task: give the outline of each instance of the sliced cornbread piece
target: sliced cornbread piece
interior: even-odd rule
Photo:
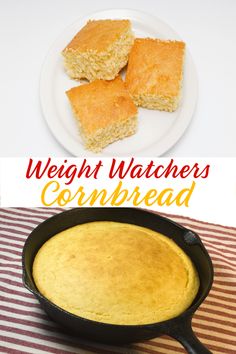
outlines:
[[[94,20],[89,22],[81,29],[67,46],[62,53],[64,57],[64,65],[69,76],[74,79],[87,79],[90,81],[97,79],[112,80],[117,76],[119,72],[127,63],[128,59],[128,55],[131,49],[134,39],[131,29],[131,24],[129,20]]]
[[[106,146],[111,143],[135,133],[137,128],[137,109],[130,96],[120,76],[117,77],[117,78],[111,81],[97,80],[91,83],[75,87],[66,92],[69,99],[77,121],[79,125],[80,132],[86,148],[95,152],[99,152]]]
[[[181,90],[183,75],[183,67],[185,47],[185,43],[181,41],[177,41],[163,40],[146,38],[144,39],[136,39],[133,46],[130,54],[126,78],[126,85],[136,105],[152,109],[162,110],[171,112],[176,110],[179,104],[181,94]]]

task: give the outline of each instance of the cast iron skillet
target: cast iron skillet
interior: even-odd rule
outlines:
[[[34,229],[29,236],[25,244],[23,252],[23,282],[27,289],[31,291],[40,302],[42,306],[51,318],[65,327],[70,331],[81,337],[100,342],[118,345],[150,339],[162,335],[168,335],[174,338],[180,342],[190,354],[204,354],[211,353],[207,348],[202,345],[193,332],[191,326],[192,317],[194,313],[209,293],[213,280],[213,268],[211,260],[198,235],[195,233],[167,219],[150,212],[139,209],[129,208],[78,208],[63,212],[46,220]],[[92,221],[112,221],[129,223],[149,228],[161,233],[174,240],[192,260],[195,265],[199,275],[200,281],[200,289],[192,305],[183,313],[179,316],[166,321],[147,325],[115,325],[102,323],[90,320],[71,314],[52,303],[39,293],[34,283],[32,275],[32,266],[35,255],[41,246],[50,238],[54,235],[66,229],[79,224],[86,223]]]

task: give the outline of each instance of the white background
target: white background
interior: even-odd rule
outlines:
[[[185,215],[200,220],[228,226],[232,226],[236,227],[236,158],[232,159],[203,159],[198,158],[194,159],[175,159],[175,163],[179,166],[187,164],[193,165],[196,161],[202,169],[209,163],[211,167],[208,179],[195,178],[196,184],[195,189],[189,203],[189,207],[182,206],[178,207],[174,205],[161,207],[153,205],[150,209],[172,214]],[[34,178],[26,180],[25,176],[29,159],[23,158],[21,159],[0,159],[0,177],[1,197],[1,206],[23,206],[25,207],[42,206],[40,199],[42,189],[49,179],[45,178],[38,180]],[[143,194],[152,188],[156,188],[159,192],[167,187],[172,187],[176,192],[191,185],[193,179],[192,176],[185,179],[178,178],[158,179],[132,179],[128,177],[123,180],[123,188],[128,188],[131,194],[134,187],[138,185]],[[87,196],[96,188],[100,190],[105,187],[111,194],[118,182],[117,178],[108,181],[107,176],[111,163],[111,159],[106,158],[102,159],[104,165],[100,171],[97,180],[91,178],[87,180],[85,178],[77,179],[68,187],[71,191],[76,191],[80,185],[84,186]],[[167,166],[170,160],[168,157],[164,159],[155,159],[155,165],[161,164]],[[74,163],[79,167],[84,159],[70,159],[68,165]],[[134,161],[145,165],[151,160],[146,158],[138,159]],[[87,161],[94,167],[99,159],[91,158]],[[64,159],[58,159],[54,158],[51,163],[62,164]],[[66,206],[77,206],[76,199]],[[127,203],[121,206],[133,207],[132,203]],[[61,181],[62,189],[66,187],[63,182],[67,181],[65,179]],[[48,194],[53,201],[53,193]],[[130,158],[124,159],[129,162]],[[145,207],[144,204],[139,207]],[[54,207],[59,206],[54,204]]]
[[[0,49],[1,53],[0,82],[0,156],[26,156],[30,154],[36,156],[67,156],[68,154],[57,142],[49,132],[40,110],[38,90],[40,72],[43,61],[48,50],[54,41],[64,29],[80,17],[88,13],[109,8],[132,8],[148,12],[168,23],[187,43],[196,65],[199,78],[199,100],[193,121],[180,141],[169,151],[164,155],[169,156],[236,156],[236,115],[235,111],[236,91],[236,19],[236,0],[134,0],[102,0],[98,1],[90,0],[83,1],[77,0],[42,0],[38,1],[26,0],[0,0]]]

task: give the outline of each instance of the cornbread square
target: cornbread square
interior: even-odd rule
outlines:
[[[81,29],[67,46],[62,53],[64,57],[64,65],[69,76],[74,79],[87,79],[90,81],[97,79],[111,80],[115,78],[123,67],[127,64],[128,56],[134,41],[134,37],[131,28],[131,24],[129,20],[94,20],[89,22]]]
[[[125,87],[123,80],[119,76],[112,81],[96,80],[94,82],[75,87],[66,92],[71,104],[75,116],[78,123],[82,138],[86,148],[94,152],[99,152],[107,145],[119,139],[122,139],[135,133],[137,128],[137,109]]]
[[[154,39],[147,38],[143,39],[135,39],[130,55],[126,77],[126,85],[136,105],[152,109],[162,110],[171,112],[176,110],[179,104],[181,94],[181,90],[183,75],[183,67],[185,47],[185,43],[181,41],[177,41]]]

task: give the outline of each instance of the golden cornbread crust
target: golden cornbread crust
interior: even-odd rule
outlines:
[[[66,230],[52,237],[41,247],[36,256],[33,265],[33,277],[38,290],[48,299],[65,310],[74,314],[88,319],[111,324],[124,324],[128,325],[147,324],[163,321],[179,315],[189,307],[197,294],[199,286],[199,278],[194,266],[188,256],[170,239],[152,230],[134,225],[106,221],[104,222],[93,222],[76,226]]]
[[[82,52],[89,50],[93,50],[98,52],[102,52],[108,48],[113,42],[120,38],[120,37],[124,32],[129,30],[131,25],[129,20],[89,20],[87,23],[74,37],[64,50],[65,53],[68,50],[78,50]]]
[[[135,39],[135,41],[130,54],[126,77],[126,85],[136,105],[152,109],[162,110],[171,112],[177,109],[180,101],[182,81],[183,77],[183,68],[185,47],[185,43],[181,41],[177,41],[154,39],[149,38],[141,39]]]
[[[94,20],[88,22],[76,35],[63,51],[65,69],[70,77],[74,79],[81,79],[85,78],[91,81],[98,79],[111,80],[115,78],[123,67],[127,64],[128,56],[134,40],[133,34],[131,30],[131,24],[129,20]]]
[[[126,137],[135,133],[137,128],[137,109],[130,96],[122,80],[119,75],[116,79],[111,81],[97,80],[93,82],[75,87],[66,92],[71,104],[74,114],[79,126],[80,132],[86,148],[96,152],[100,151],[109,144],[117,140]]]

